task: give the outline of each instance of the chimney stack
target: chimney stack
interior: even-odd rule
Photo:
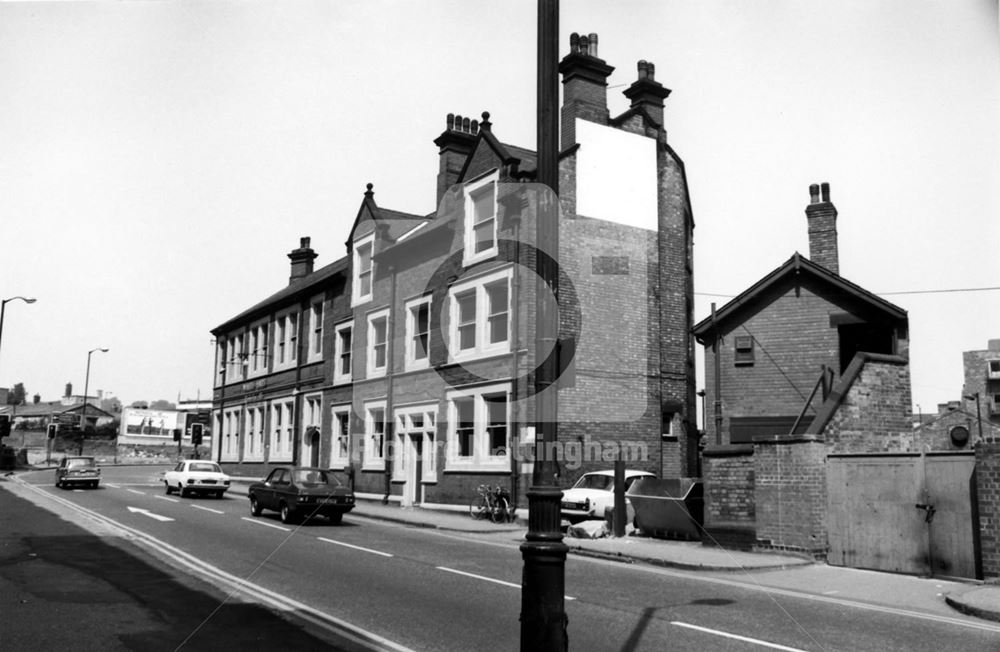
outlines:
[[[437,180],[437,204],[452,185],[456,183],[467,158],[472,152],[478,139],[479,122],[456,114],[448,114],[446,118],[446,129],[433,143],[439,147],[439,172]]]
[[[70,398],[72,395],[72,383],[66,383],[65,388],[65,398]]]
[[[598,57],[598,34],[581,35],[574,33],[570,37],[570,53],[559,63],[559,71],[563,78],[563,106],[561,112],[561,148],[565,149],[576,144],[575,131],[575,119],[580,118],[602,125],[607,125],[609,121],[609,113],[607,103],[607,79],[615,69]]]
[[[655,65],[651,62],[640,60],[637,65],[638,71],[637,80],[627,89],[623,93],[631,102],[631,108],[641,108],[662,128],[664,124],[664,101],[672,91],[664,87],[655,80]]]
[[[290,284],[313,273],[314,265],[314,260],[318,256],[310,246],[310,237],[302,237],[300,240],[300,247],[287,254],[291,262],[291,271],[289,281]]]
[[[839,275],[838,251],[836,221],[838,212],[830,200],[830,184],[825,182],[820,185],[814,184],[810,185],[810,202],[805,211],[808,223],[809,249],[809,257],[811,261],[824,267],[829,271]]]

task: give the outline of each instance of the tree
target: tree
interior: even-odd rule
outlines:
[[[8,393],[7,404],[12,405],[25,405],[26,393],[23,383],[16,383],[12,390]]]
[[[154,401],[150,404],[149,409],[160,410],[171,410],[175,409],[175,404],[170,402],[166,400],[161,400]]]

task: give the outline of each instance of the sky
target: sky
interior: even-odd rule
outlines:
[[[7,303],[0,347],[0,387],[22,382],[29,394],[55,401],[69,382],[81,394],[92,349],[89,388],[118,396],[123,402],[209,398],[212,388],[213,328],[288,284],[288,252],[309,235],[320,267],[345,255],[345,241],[369,181],[380,206],[421,214],[433,212],[438,156],[432,141],[444,130],[447,113],[477,117],[486,109],[501,141],[534,149],[536,4],[525,1],[426,0],[418,3],[372,0],[199,2],[0,2],[0,298],[36,296],[36,304]],[[610,2],[562,1],[559,56],[567,54],[570,32],[599,33],[601,57],[616,69],[608,80],[611,115],[629,108],[622,92],[635,78],[638,59],[655,62],[657,80],[673,91],[666,103],[667,140],[686,164],[695,228],[696,322],[798,252],[808,255],[805,208],[811,183],[829,182],[837,210],[841,275],[909,311],[913,402],[926,412],[962,393],[962,351],[985,349],[989,338],[1000,338],[1000,43],[996,0],[659,0]]]

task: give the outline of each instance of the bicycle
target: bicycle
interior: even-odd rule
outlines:
[[[513,518],[513,511],[510,507],[509,498],[509,492],[504,488],[498,485],[495,489],[488,485],[478,485],[477,490],[477,496],[470,504],[470,516],[476,520],[488,519],[495,523],[510,522]]]

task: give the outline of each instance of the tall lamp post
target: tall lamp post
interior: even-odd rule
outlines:
[[[89,378],[91,356],[95,351],[108,352],[109,348],[103,348],[99,347],[88,351],[85,381],[85,389],[83,399],[83,408],[81,418],[81,428],[79,444],[79,455],[83,455],[83,445],[85,436],[86,420],[86,414],[88,402]]]
[[[11,301],[20,300],[28,304],[34,303],[37,299],[19,296],[8,298],[0,301],[0,342],[2,342],[3,323],[6,304]]]
[[[968,400],[975,400],[977,411],[977,418],[979,441],[983,441],[982,422],[982,417],[980,405],[980,393],[978,391],[971,395],[964,395],[964,398]]]

